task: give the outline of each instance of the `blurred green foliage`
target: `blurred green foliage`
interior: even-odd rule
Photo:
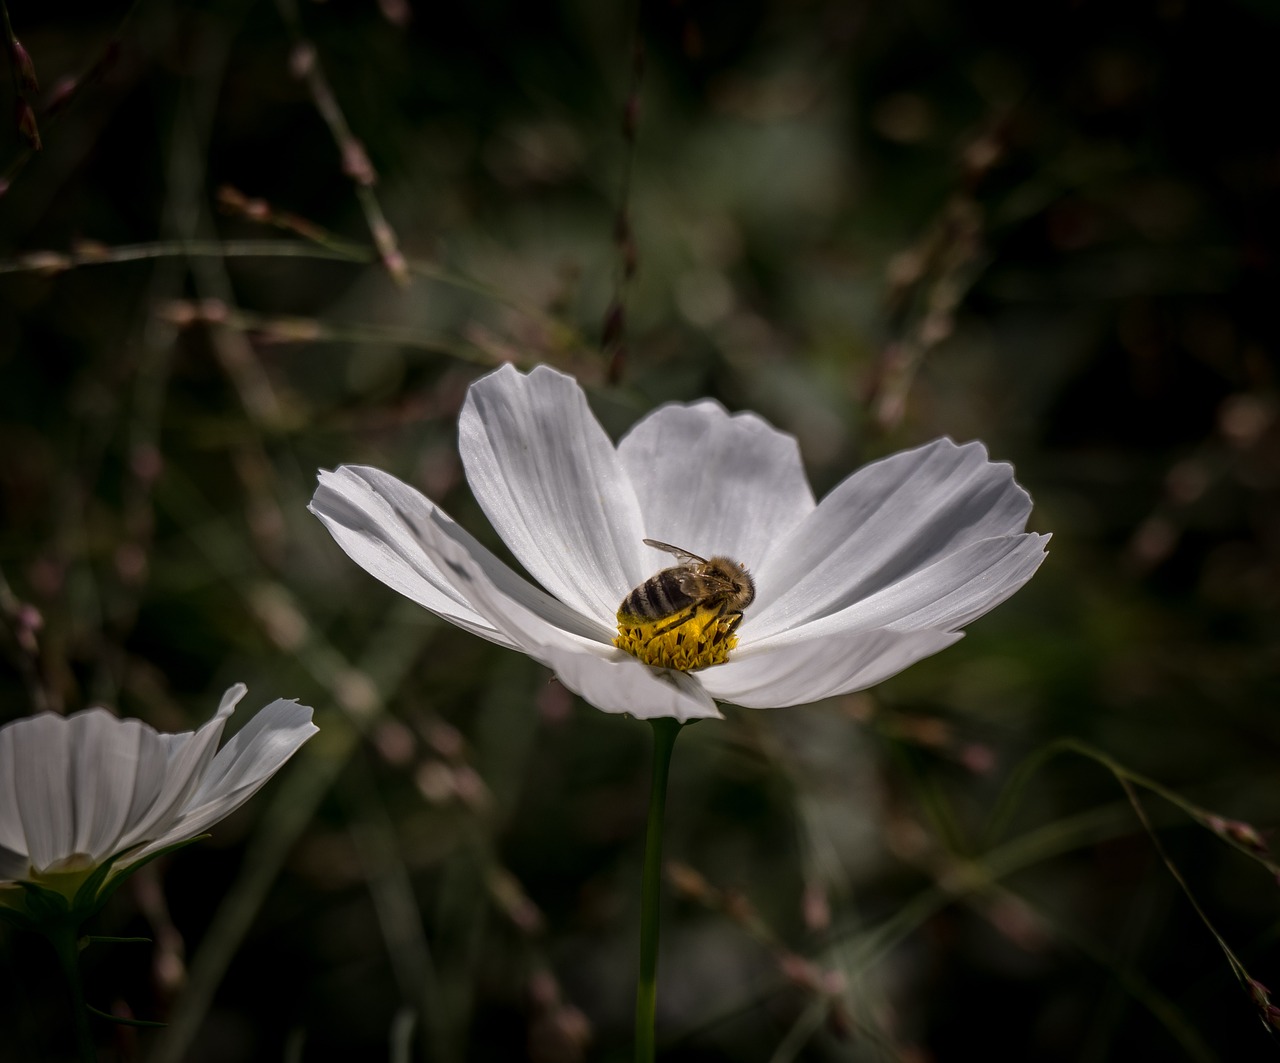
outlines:
[[[119,894],[99,931],[151,935],[154,946],[92,946],[83,957],[93,1003],[172,1024],[164,1035],[119,1031],[113,1058],[199,1061],[368,1059],[608,1061],[628,1058],[649,731],[575,703],[539,667],[436,621],[351,565],[305,510],[317,467],[373,463],[420,487],[496,548],[459,474],[454,419],[468,382],[502,359],[574,371],[615,436],[656,403],[711,395],[796,433],[819,493],[869,458],[946,433],[1012,461],[1037,503],[1032,527],[1055,535],[1042,573],[956,646],[865,695],[690,727],[677,750],[668,811],[669,897],[661,965],[660,1032],[668,1061],[1271,1059],[1273,1036],[1109,771],[1078,752],[1047,758],[1025,782],[998,837],[990,820],[1022,757],[1072,735],[1223,816],[1265,828],[1277,819],[1280,471],[1276,376],[1280,146],[1275,5],[1228,0],[1044,3],[648,0],[640,5],[496,0],[445,6],[396,0],[50,3],[7,6],[41,86],[0,78],[0,115],[29,104],[43,150],[17,122],[0,133],[0,550],[7,659],[1,717],[101,703],[175,731],[204,720],[229,682],[316,705],[322,733],[248,809]],[[1244,829],[1203,823],[1139,789],[1163,850],[1254,979],[1279,986],[1275,876],[1226,842]],[[65,1007],[39,942],[0,935],[0,1059],[61,1058]]]

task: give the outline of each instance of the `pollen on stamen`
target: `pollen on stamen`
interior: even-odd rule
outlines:
[[[651,665],[688,672],[726,662],[738,641],[732,630],[740,614],[722,615],[718,608],[706,607],[695,610],[685,621],[671,627],[672,617],[644,618],[618,611],[618,633],[613,644]]]

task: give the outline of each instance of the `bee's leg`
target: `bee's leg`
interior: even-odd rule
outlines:
[[[725,633],[727,637],[732,636],[742,621],[743,615],[740,611],[732,615]]]
[[[694,615],[695,608],[688,608],[674,615],[668,619],[666,623],[654,628],[650,637],[656,637],[674,629],[685,623]]]

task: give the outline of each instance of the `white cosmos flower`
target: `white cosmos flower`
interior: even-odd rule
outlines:
[[[0,726],[0,896],[20,882],[34,883],[68,895],[108,858],[117,857],[109,872],[111,877],[167,847],[190,840],[246,802],[317,729],[311,722],[312,709],[292,701],[276,700],[258,713],[218,751],[222,729],[247,688],[240,683],[227,690],[215,715],[196,732],[161,734],[139,720],[118,718],[98,707],[65,717],[46,712]]]
[[[683,720],[719,715],[715,698],[749,707],[786,707],[868,687],[960,639],[960,628],[1002,602],[1027,581],[1042,562],[1048,537],[1023,531],[1032,503],[1007,464],[991,463],[983,445],[941,439],[873,463],[847,478],[816,505],[794,439],[751,413],[731,415],[714,401],[664,405],[640,420],[614,447],[573,379],[542,365],[525,376],[508,364],[472,384],[459,420],[460,453],[471,489],[503,541],[541,588],[514,572],[419,492],[379,469],[355,465],[322,472],[310,507],[345,551],[371,574],[440,616],[492,642],[527,653],[552,669],[565,685],[604,711]],[[728,662],[687,673],[653,667],[614,646],[619,605],[632,589],[675,561],[642,543],[649,537],[705,557],[726,556],[746,565],[757,587]]]

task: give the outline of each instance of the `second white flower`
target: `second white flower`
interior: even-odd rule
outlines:
[[[639,421],[615,447],[592,414],[575,380],[545,366],[524,375],[507,365],[472,384],[459,422],[460,450],[470,487],[498,533],[540,588],[511,570],[419,492],[379,469],[356,465],[323,472],[310,506],[346,553],[381,581],[464,629],[542,661],[571,689],[604,711],[684,720],[717,715],[716,698],[753,708],[797,705],[870,686],[960,639],[962,627],[1004,600],[1028,580],[1043,560],[1047,536],[1024,531],[1032,503],[1007,464],[989,462],[984,446],[942,439],[865,466],[815,503],[795,441],[750,412],[731,416],[715,401],[665,405]],[[750,571],[756,593],[729,634],[738,640],[725,662],[688,672],[652,666],[617,647],[618,610],[626,597],[674,560],[644,543],[655,539],[702,558],[729,557]]]

